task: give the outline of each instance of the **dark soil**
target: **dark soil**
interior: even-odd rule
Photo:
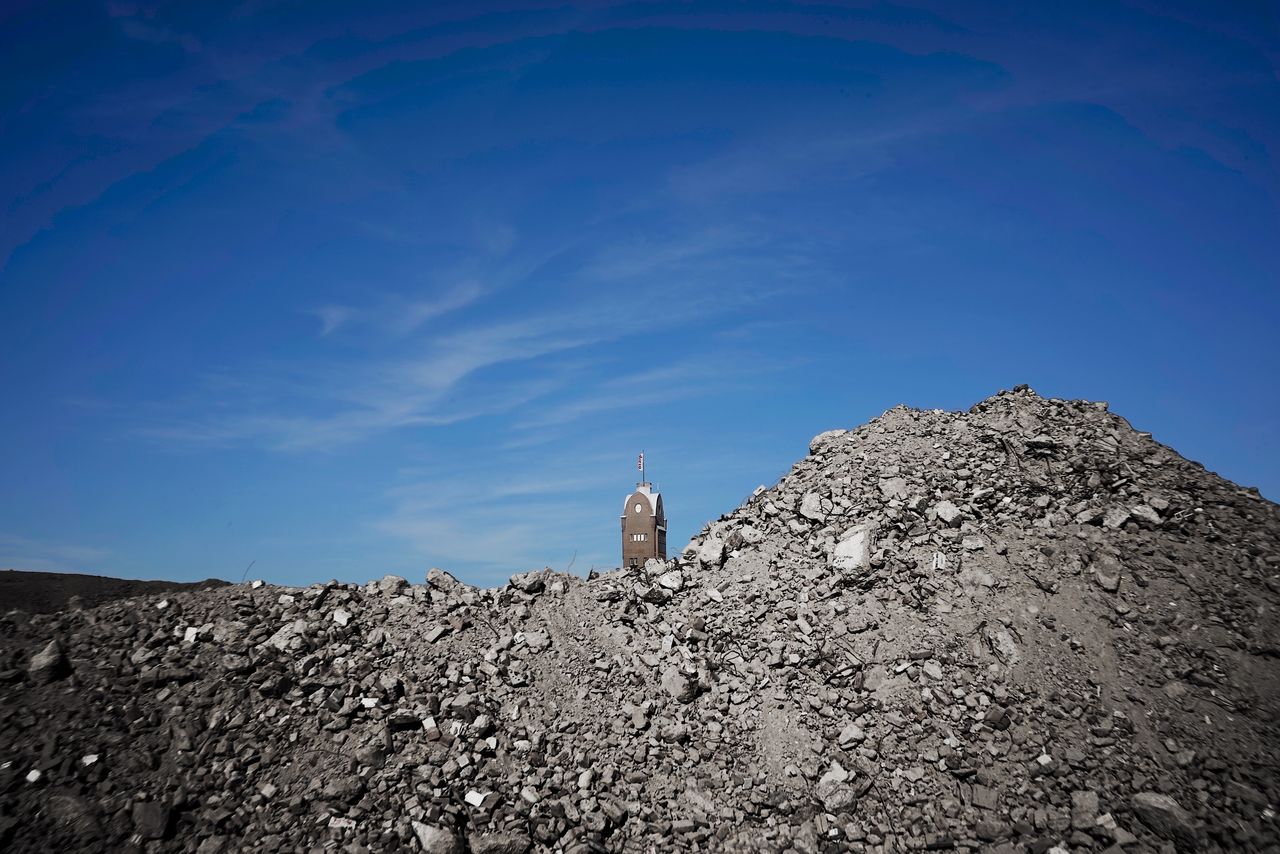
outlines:
[[[72,597],[79,597],[82,607],[92,607],[117,599],[179,591],[190,591],[225,586],[229,582],[213,579],[190,583],[155,580],[130,580],[82,574],[2,570],[0,574],[0,612],[17,609],[32,613],[47,613],[65,609]]]

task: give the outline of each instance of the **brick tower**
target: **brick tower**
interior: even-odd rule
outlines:
[[[641,479],[635,491],[628,496],[621,517],[622,545],[622,567],[642,566],[649,558],[666,559],[666,540],[667,526],[660,493],[652,491],[652,485],[643,478],[643,453],[637,465],[641,472]]]

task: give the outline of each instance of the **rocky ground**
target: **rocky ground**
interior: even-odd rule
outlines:
[[[150,596],[42,616],[10,611],[0,622],[0,844],[14,850],[525,852],[529,850],[1144,852],[1278,850],[1280,508],[1182,458],[1096,403],[1043,399],[1023,388],[994,396],[964,413],[897,408],[857,430],[825,432],[785,477],[703,531],[676,560],[584,579],[544,571],[518,575],[503,589],[474,589],[435,569],[421,585],[392,577],[364,586],[330,583],[297,590],[256,584]]]

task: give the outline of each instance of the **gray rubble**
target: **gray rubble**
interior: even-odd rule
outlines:
[[[10,850],[457,852],[593,851],[1146,852],[1275,850],[1277,797],[1280,520],[1276,505],[1189,462],[1094,402],[1046,400],[1023,386],[958,413],[895,408],[865,426],[820,434],[788,474],[700,532],[677,559],[583,579],[542,570],[516,573],[504,588],[477,589],[436,568],[418,585],[394,576],[362,586],[332,582],[301,589],[245,585],[143,597],[47,615],[0,618],[0,847]]]

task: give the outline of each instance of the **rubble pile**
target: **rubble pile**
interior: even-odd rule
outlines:
[[[896,851],[1087,852],[1264,851],[1278,848],[1280,507],[1187,461],[1095,403],[1043,399],[1021,386],[960,413],[896,408],[861,428],[823,433],[781,482],[705,528],[677,559],[585,579],[544,571],[518,574],[502,589],[475,589],[436,569],[419,585],[393,576],[361,587],[333,582],[295,590],[256,583],[33,616],[11,611],[0,622],[0,845],[15,850],[530,852],[534,851]]]

